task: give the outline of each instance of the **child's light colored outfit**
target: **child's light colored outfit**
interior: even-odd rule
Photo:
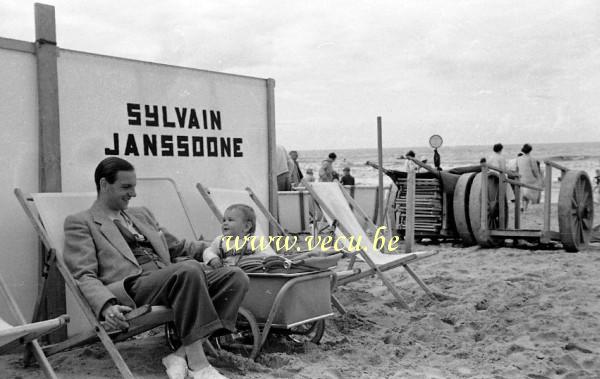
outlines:
[[[210,246],[204,250],[202,258],[204,263],[208,264],[213,258],[220,258],[225,266],[235,266],[243,256],[249,255],[255,253],[251,249],[248,242],[244,243],[243,248],[239,250],[235,249],[234,241],[236,237],[220,235],[214,239]],[[230,243],[231,249],[227,250],[226,238],[223,237],[230,237],[231,241]],[[243,242],[244,237],[239,237]]]

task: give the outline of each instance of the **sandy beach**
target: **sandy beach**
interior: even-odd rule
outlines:
[[[411,266],[434,291],[444,295],[443,301],[431,301],[402,268],[391,271],[389,275],[411,306],[410,310],[403,310],[377,278],[368,278],[337,290],[337,295],[348,311],[348,315],[337,314],[326,322],[326,331],[321,343],[298,346],[279,344],[266,348],[256,362],[228,353],[210,359],[222,373],[231,378],[566,378],[600,378],[600,362],[600,279],[596,269],[600,264],[600,246],[594,245],[584,252],[568,253],[561,249],[547,250],[508,248],[484,249],[477,247],[464,248],[447,243],[440,245],[418,246],[420,250],[437,250],[439,254]],[[93,345],[52,356],[49,360],[61,378],[119,378],[118,372],[101,346]],[[117,345],[136,376],[147,378],[166,378],[159,358],[168,353],[162,332],[154,336],[128,341]],[[1,378],[44,378],[37,368],[22,369],[20,354],[0,356]],[[543,208],[540,204],[531,207],[524,215],[524,226],[541,228]],[[596,224],[600,213],[596,209]]]

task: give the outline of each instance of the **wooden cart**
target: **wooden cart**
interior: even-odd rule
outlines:
[[[409,217],[406,194],[409,190],[409,181],[406,180],[407,174],[399,171],[383,170],[394,182],[397,187],[395,207],[398,234],[403,236],[411,229],[406,226],[410,218],[414,221],[414,238],[447,239],[460,239],[464,245],[478,245],[486,247],[499,245],[508,240],[526,240],[548,245],[556,241],[561,243],[565,250],[575,252],[585,248],[590,241],[593,229],[593,197],[591,181],[584,171],[570,170],[551,161],[545,160],[546,170],[544,187],[537,187],[520,182],[518,174],[484,163],[480,165],[454,169],[447,172],[440,171],[413,158],[407,158],[428,171],[427,175],[417,174],[414,186],[414,216]],[[542,230],[522,229],[520,217],[521,208],[520,199],[521,188],[528,188],[545,191],[544,200],[544,217]],[[559,231],[551,230],[552,207],[551,202],[553,168],[561,171],[561,182],[558,203],[558,221]],[[506,197],[506,188],[508,184],[512,185],[515,193],[514,212],[514,227],[509,229],[509,203]],[[366,162],[372,166],[378,168],[374,163]]]

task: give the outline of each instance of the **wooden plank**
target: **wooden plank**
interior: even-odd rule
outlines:
[[[541,230],[531,230],[521,229],[517,230],[513,229],[496,229],[489,232],[490,236],[494,237],[515,238],[540,238],[543,234]]]
[[[35,51],[37,64],[39,123],[39,180],[41,192],[61,192],[62,188],[61,169],[58,84],[57,61],[58,49],[56,45],[56,36],[55,13],[53,6],[37,3],[34,5],[36,38]],[[42,317],[47,319],[54,318],[66,313],[65,286],[64,282],[53,265],[48,274],[48,279],[47,295],[44,302]],[[67,338],[67,332],[65,326],[48,336],[51,343]],[[44,262],[45,251],[40,249],[40,262]]]
[[[517,180],[507,179],[506,181],[509,183],[514,185],[532,189],[534,190],[543,191],[544,189],[543,187],[526,184],[521,182]]]
[[[405,245],[405,253],[411,253],[413,248],[414,243],[415,225],[415,203],[414,199],[415,195],[416,179],[416,173],[414,169],[410,169],[408,173],[407,182],[407,198],[406,205],[407,207],[405,224],[406,222]]]
[[[520,187],[517,185],[515,186],[514,187],[515,205],[514,210],[515,208],[514,217],[514,225],[515,229],[519,229],[520,227],[521,204],[521,202]]]
[[[35,44],[29,42],[12,39],[0,37],[0,48],[3,49],[11,50],[29,53],[35,53]]]
[[[275,86],[275,79],[269,78],[266,83],[267,91],[267,127],[268,171],[268,176],[269,180],[268,185],[269,190],[268,203],[268,207],[271,214],[277,219],[279,219],[278,208],[278,193],[277,180],[274,168],[276,153],[276,131],[275,108],[275,96],[274,92]],[[269,233],[273,236],[273,226],[269,224]]]
[[[382,141],[382,120],[381,116],[377,116],[377,135],[378,157],[378,163],[379,167],[378,172],[378,192],[377,201],[378,209],[383,209],[383,164]],[[379,217],[375,222],[380,226],[383,225],[383,212],[380,212]]]
[[[569,171],[567,170],[569,169],[552,161],[548,160],[544,160],[545,165],[550,166],[557,169],[561,170],[563,172]]]
[[[507,183],[505,182],[506,176],[503,172],[499,172],[499,190],[498,194],[499,204],[499,223],[500,227],[504,227],[506,224],[506,219],[508,216],[506,213],[506,209],[505,205],[506,199],[506,189]]]
[[[480,202],[481,206],[480,223],[480,232],[483,239],[488,233],[488,178],[489,172],[487,166],[483,163],[481,173],[481,197]]]

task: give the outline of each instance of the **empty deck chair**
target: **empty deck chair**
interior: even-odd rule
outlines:
[[[18,340],[26,346],[36,358],[42,370],[47,378],[55,379],[57,377],[36,338],[38,338],[55,330],[68,323],[69,319],[68,315],[63,315],[53,319],[31,323],[27,323],[15,300],[9,291],[8,287],[0,275],[0,291],[7,303],[9,309],[13,317],[21,324],[14,326],[0,318],[0,347],[4,346],[14,341]],[[23,361],[27,364],[27,358]]]
[[[80,311],[69,312],[75,321],[78,316],[86,321],[90,329],[71,336],[67,340],[43,348],[47,356],[67,349],[86,344],[100,339],[123,378],[131,379],[135,377],[115,346],[115,342],[121,341],[165,323],[173,320],[173,314],[169,308],[161,306],[148,306],[138,307],[128,314],[130,329],[123,331],[113,331],[105,329],[104,323],[97,320],[88,302],[79,289],[76,282],[63,261],[62,252],[64,244],[64,221],[67,216],[88,208],[96,198],[96,193],[33,193],[26,196],[19,188],[14,192],[50,255],[55,257],[55,263]]]
[[[364,250],[359,250],[358,254],[368,265],[370,269],[363,271],[355,270],[350,274],[338,279],[338,286],[376,274],[403,307],[409,307],[392,282],[387,277],[384,272],[397,267],[402,266],[426,293],[435,300],[434,295],[425,284],[411,269],[408,264],[435,254],[435,251],[417,252],[406,254],[387,254],[375,249],[373,242],[355,215],[354,211],[361,213],[363,219],[369,219],[339,183],[303,183],[322,210],[330,224],[336,228],[336,235],[356,238],[361,237]],[[351,259],[349,270],[353,268],[355,259]],[[370,229],[375,230],[375,225],[371,224]]]

